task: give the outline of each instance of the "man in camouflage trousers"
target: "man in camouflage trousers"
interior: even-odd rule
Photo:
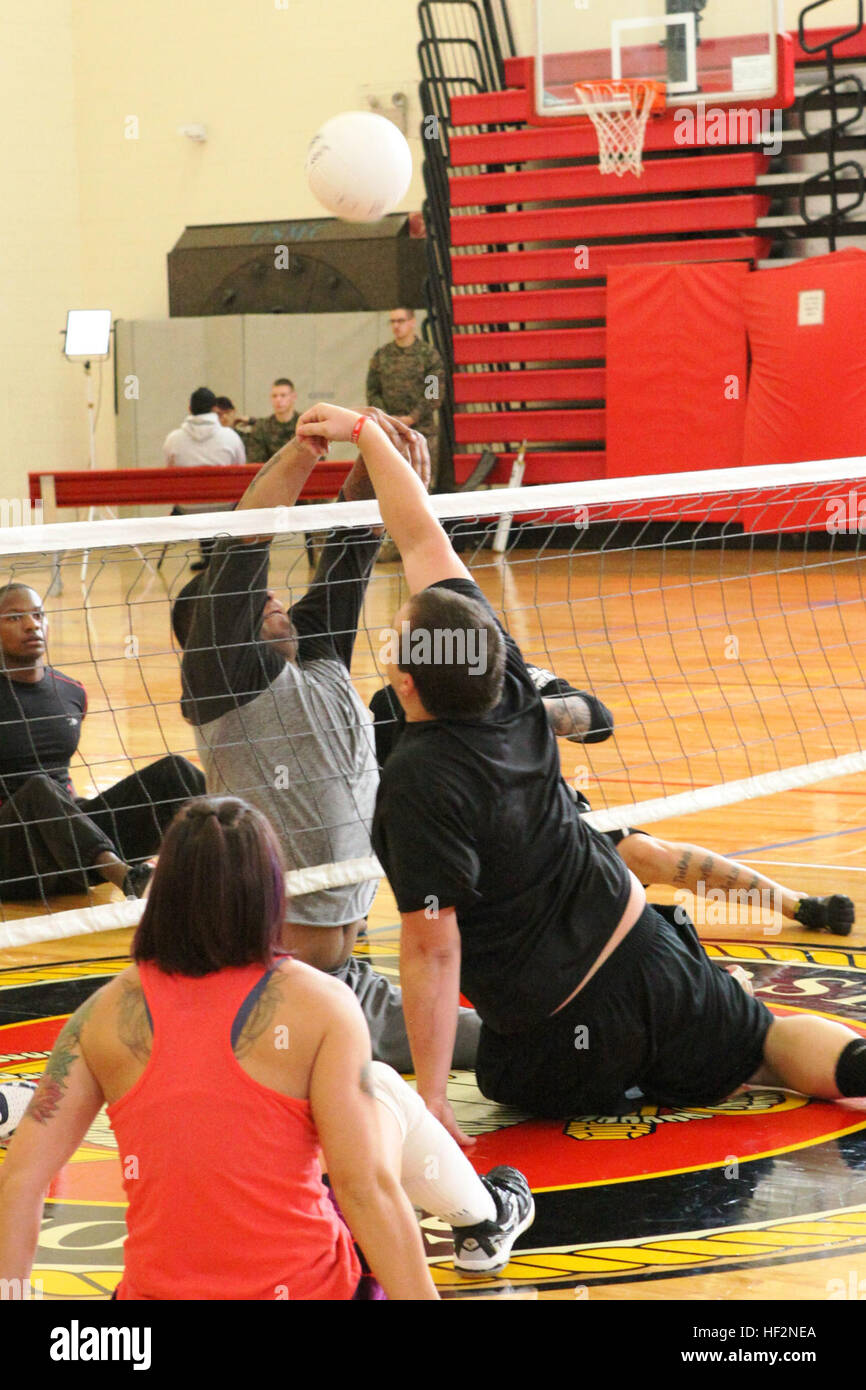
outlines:
[[[377,350],[370,363],[367,381],[367,403],[394,416],[426,437],[432,466],[431,486],[435,487],[438,476],[438,435],[437,406],[444,383],[444,367],[436,349],[417,336],[417,325],[413,309],[397,308],[390,313],[390,323],[395,341]]]
[[[294,437],[299,416],[295,409],[296,393],[293,383],[287,378],[280,378],[273,383],[270,394],[273,413],[270,417],[256,421],[245,440],[248,463],[263,463],[268,461]]]

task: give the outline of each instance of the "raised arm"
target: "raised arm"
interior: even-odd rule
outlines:
[[[362,527],[351,529],[336,529],[330,532],[320,553],[314,578],[307,592],[291,609],[291,616],[300,637],[299,658],[305,660],[321,657],[337,657],[350,669],[362,604],[381,538],[381,527]],[[359,454],[341,489],[338,501],[361,501],[376,497],[363,459]],[[375,420],[398,447],[402,444],[398,423],[379,410],[371,408],[364,412]],[[429,458],[416,457],[414,462],[425,488],[429,480]]]
[[[357,412],[322,403],[304,413],[298,427],[298,435],[307,438],[323,437],[334,442],[350,442],[359,421],[364,421],[356,440],[379,502],[383,523],[400,551],[407,583],[412,594],[448,578],[471,578],[434,513],[423,483],[377,423]],[[406,432],[410,449],[416,451],[427,448],[423,439],[404,426],[394,426]]]
[[[312,435],[302,440],[296,437],[287,444],[262,466],[237,505],[237,510],[254,509],[294,505],[317,461],[326,450],[321,440]]]
[[[286,659],[279,649],[260,640],[261,625],[268,597],[269,537],[255,535],[217,541],[206,571],[182,591],[175,602],[174,626],[184,651],[182,666],[183,686],[182,709],[185,717],[195,725],[202,725],[257,696],[279,673]],[[263,465],[238,504],[238,510],[293,506],[318,458],[328,450],[326,444],[314,436],[305,440],[292,440]]]

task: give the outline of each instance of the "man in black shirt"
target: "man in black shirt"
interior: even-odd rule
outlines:
[[[407,727],[383,769],[372,839],[395,894],[402,919],[401,966],[405,1013],[420,1093],[433,1113],[464,1143],[445,1093],[461,982],[483,1020],[476,1070],[480,1087],[492,1099],[552,1115],[611,1108],[636,1086],[652,1103],[714,1105],[750,1078],[827,1098],[866,1094],[866,1042],[844,1026],[816,1016],[778,1018],[709,961],[694,933],[667,922],[647,907],[644,890],[608,840],[587,826],[561,778],[556,741],[523,658],[450,544],[421,485],[377,425],[339,407],[319,405],[302,416],[298,434],[358,440],[387,527],[401,553],[411,598],[395,617],[382,664],[406,714]]]
[[[132,774],[102,794],[87,800],[75,797],[68,765],[78,746],[88,701],[83,685],[46,664],[46,621],[39,595],[23,584],[13,583],[0,588],[0,898],[11,900],[86,890],[89,883],[99,879],[111,882],[128,894],[140,895],[150,871],[141,863],[157,851],[163,831],[184,801],[204,791],[203,774],[183,757],[170,755]]]

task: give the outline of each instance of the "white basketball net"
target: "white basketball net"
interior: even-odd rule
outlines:
[[[645,132],[658,88],[655,83],[610,81],[576,84],[575,90],[595,127],[599,142],[601,173],[622,176],[628,171],[640,177],[643,170],[642,158]],[[608,103],[616,103],[615,109],[605,109]]]

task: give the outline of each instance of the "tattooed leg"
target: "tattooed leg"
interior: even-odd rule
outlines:
[[[792,919],[804,894],[791,890],[746,866],[694,845],[664,841],[648,835],[637,834],[626,837],[620,844],[619,851],[626,864],[644,883],[667,884],[694,892],[702,884],[704,889],[720,888],[726,892],[766,895],[760,901],[772,903],[775,910]]]

